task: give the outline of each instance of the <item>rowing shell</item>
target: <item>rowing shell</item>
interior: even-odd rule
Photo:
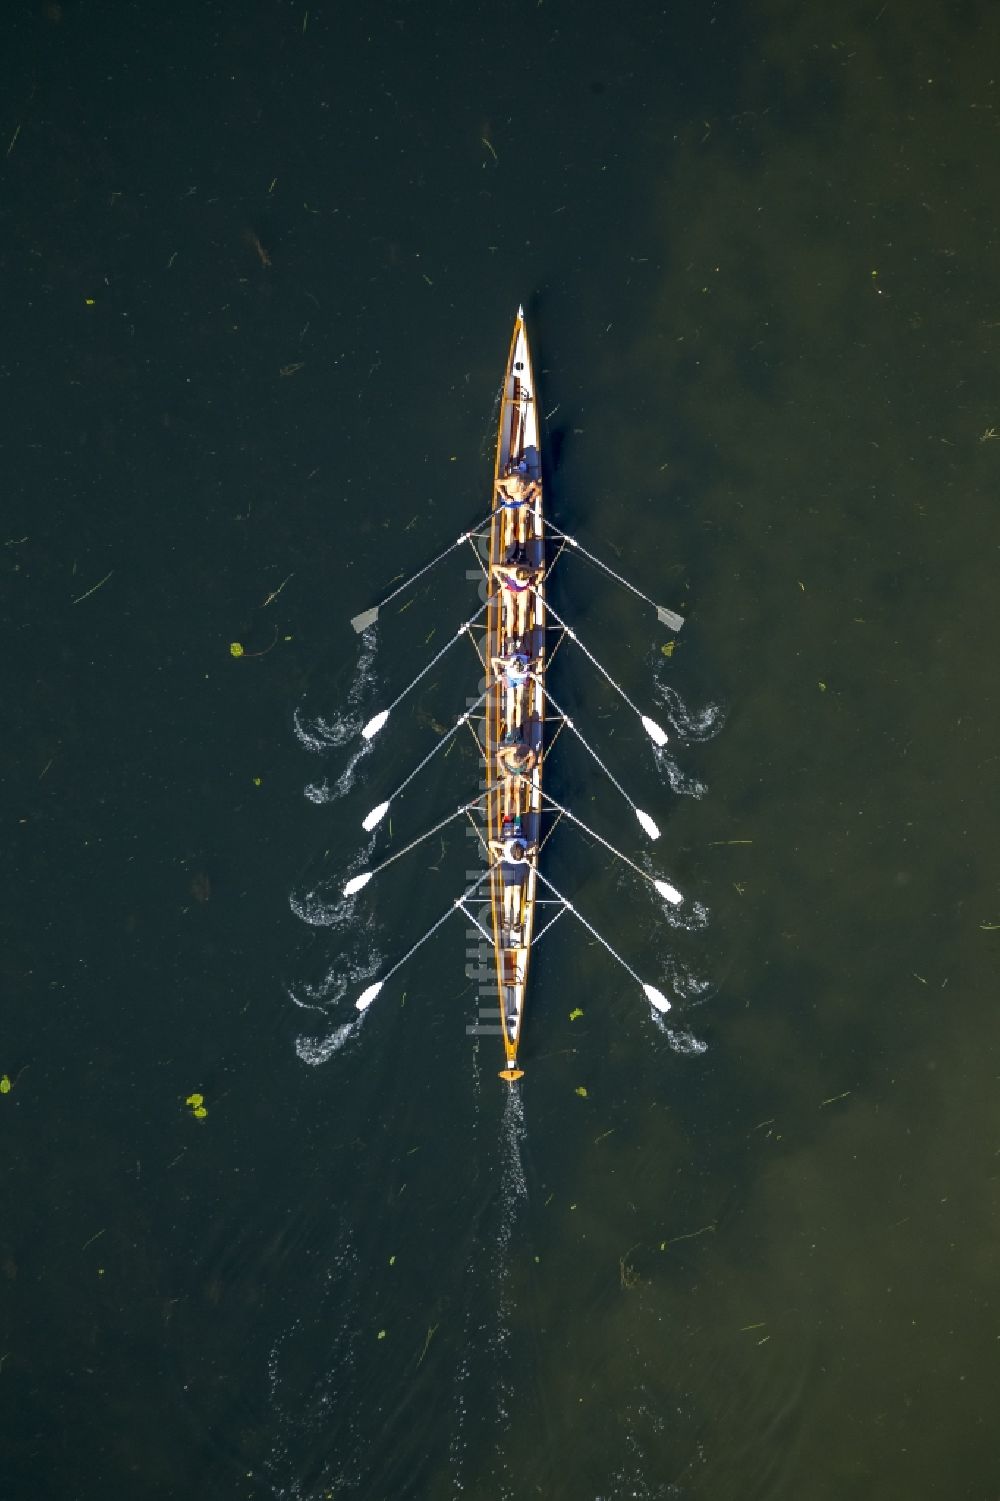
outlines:
[[[486,868],[413,945],[356,999],[356,1008],[364,1013],[392,976],[458,911],[493,945],[505,1065],[499,1076],[512,1083],[524,1075],[518,1061],[531,947],[563,912],[571,912],[593,939],[633,979],[656,1013],[670,1010],[670,1001],[658,987],[645,981],[539,867],[543,813],[554,813],[582,830],[671,905],[683,901],[679,890],[638,864],[542,788],[545,722],[569,730],[630,808],[647,839],[656,840],[661,832],[651,816],[639,808],[574,722],[560,709],[546,681],[549,631],[559,632],[557,645],[569,639],[629,709],[657,748],[667,743],[667,732],[638,706],[546,598],[546,579],[554,563],[545,557],[548,535],[559,541],[556,555],[580,556],[656,611],[657,622],[678,631],[683,617],[656,602],[544,515],[537,397],[523,312],[519,307],[504,376],[489,516],[404,580],[384,599],[351,619],[358,634],[373,630],[383,609],[457,549],[489,540],[485,603],[464,621],[408,684],[361,728],[366,741],[383,731],[394,709],[464,636],[470,638],[486,669],[485,689],[390,794],[372,808],[361,822],[367,832],[375,830],[422,769],[482,712],[485,723],[485,785],[482,791],[378,864],[349,877],[342,890],[351,899],[378,874],[456,820],[478,814],[485,820]],[[471,909],[485,881],[489,880],[492,936]],[[536,935],[535,912],[540,885],[558,911]],[[473,629],[486,630],[481,647]]]
[[[504,845],[504,816],[515,810],[522,845],[530,853],[516,864],[491,855],[490,888],[498,999],[507,1064],[501,1075],[510,1082],[523,1075],[516,1062],[523,1017],[538,884],[538,850],[541,840],[545,651],[544,563],[545,557],[541,461],[536,391],[523,312],[519,307],[502,387],[490,533],[490,582],[486,635],[489,690],[486,715],[487,819],[490,852]],[[515,737],[534,764],[512,781],[500,760],[506,737]],[[496,568],[514,566],[521,561],[534,576],[532,585],[523,584],[524,600],[497,579]],[[516,650],[533,668],[527,679],[511,689],[497,663]],[[504,501],[499,482],[512,475],[518,476],[532,497],[517,504]],[[526,630],[519,634],[514,610],[519,604],[524,610]]]

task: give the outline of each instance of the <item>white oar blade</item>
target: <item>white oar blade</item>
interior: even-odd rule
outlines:
[[[363,828],[369,832],[381,822],[389,807],[389,801],[387,800],[374,807],[366,816],[363,821]]]
[[[657,746],[661,747],[667,743],[668,737],[667,733],[653,720],[650,717],[643,715],[641,721],[646,732]]]
[[[653,1007],[661,1013],[665,1013],[671,1009],[671,1004],[667,997],[659,990],[654,986],[650,984],[643,984],[643,991]]]
[[[644,831],[651,840],[657,840],[660,836],[660,832],[659,828],[653,819],[641,809],[634,809],[637,820]]]
[[[343,896],[350,897],[369,883],[372,878],[372,873],[365,872],[350,879],[345,885],[343,889]]]
[[[666,607],[656,605],[658,620],[675,631],[679,631],[682,627],[684,623],[684,618],[680,615]]]
[[[374,716],[363,728],[361,734],[368,741],[381,730],[389,718],[389,711],[385,710]]]
[[[366,988],[356,1002],[356,1008],[360,1011],[364,1011],[378,995],[382,988],[384,983],[383,981],[379,981]]]
[[[663,880],[655,879],[654,885],[659,894],[668,902],[673,905],[680,905],[683,901],[683,895],[674,887],[669,883]]]
[[[360,634],[376,621],[378,617],[379,611],[378,607],[374,607],[359,614],[352,618],[351,624],[356,633]]]

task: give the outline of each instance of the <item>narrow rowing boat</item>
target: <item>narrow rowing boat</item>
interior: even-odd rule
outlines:
[[[488,681],[486,753],[487,778],[493,787],[486,800],[489,850],[499,852],[490,865],[492,922],[500,1016],[507,1063],[502,1075],[510,1082],[522,1075],[517,1062],[538,887],[537,868],[541,829],[546,624],[544,586],[545,547],[537,401],[523,311],[518,308],[502,390],[490,533],[490,577],[499,585],[490,592],[487,617]],[[503,855],[521,853],[515,861]]]
[[[550,795],[542,786],[546,723],[569,729],[627,803],[649,839],[660,837],[655,820],[638,807],[554,698],[547,680],[550,632],[573,642],[638,719],[655,746],[668,740],[660,724],[643,713],[546,599],[547,575],[565,549],[586,559],[655,610],[659,621],[677,631],[683,618],[653,600],[543,515],[543,475],[537,395],[523,310],[518,308],[504,376],[489,515],[372,607],[351,620],[357,633],[373,629],[383,608],[463,544],[488,544],[485,601],[390,704],[366,723],[361,734],[370,740],[385,726],[393,709],[428,674],[460,636],[470,637],[485,670],[485,688],[394,791],[367,814],[362,827],[371,832],[382,822],[392,802],[462,727],[481,717],[484,784],[480,793],[379,864],[352,877],[344,886],[345,897],[354,897],[376,874],[458,818],[479,814],[486,831],[479,834],[485,858],[483,873],[381,979],[369,985],[355,1003],[363,1013],[393,974],[457,911],[461,911],[491,946],[506,1064],[499,1075],[511,1084],[524,1075],[518,1059],[532,946],[564,911],[572,912],[602,948],[634,979],[656,1011],[665,1012],[671,1003],[659,988],[644,981],[540,869],[544,819],[550,812],[575,824],[673,905],[683,900],[673,885],[650,874]],[[493,933],[488,933],[471,907],[488,877]],[[557,909],[540,933],[535,932],[536,907],[546,900]],[[551,558],[546,551],[550,535],[559,546]],[[473,636],[474,627],[484,631],[481,643]]]

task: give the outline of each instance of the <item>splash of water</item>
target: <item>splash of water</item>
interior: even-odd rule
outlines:
[[[289,895],[289,906],[294,915],[306,924],[316,927],[328,927],[345,926],[343,922],[338,921],[343,903],[323,897],[314,889],[299,896],[293,893]]]
[[[672,903],[656,893],[653,898],[664,922],[671,928],[691,932],[700,931],[707,927],[710,916],[710,910],[702,903],[684,893],[684,900],[680,903]],[[665,875],[670,879],[669,869],[665,872],[656,862],[647,848],[638,852],[637,862],[651,879],[661,878]],[[616,873],[617,885],[628,892],[634,888],[634,883],[620,868]]]
[[[293,711],[293,728],[296,736],[305,749],[314,754],[322,754],[345,743],[355,734],[360,732],[361,725],[360,716],[339,715],[333,721],[317,716],[307,719],[299,706]]]
[[[343,797],[352,789],[356,776],[358,766],[365,757],[370,754],[374,747],[374,741],[363,741],[353,754],[335,784],[333,791],[327,800],[332,801]]]
[[[654,746],[652,749],[658,772],[663,780],[667,782],[672,792],[679,796],[687,796],[699,799],[705,796],[708,789],[706,784],[698,778],[684,772],[667,747]]]
[[[656,1016],[655,1021],[658,1027],[666,1037],[669,1044],[673,1051],[684,1056],[699,1056],[707,1051],[707,1043],[697,1037],[691,1032],[667,1026],[662,1017]]]
[[[303,922],[314,927],[326,927],[342,933],[356,925],[356,897],[343,897],[342,890],[348,879],[367,867],[373,854],[376,837],[373,833],[365,845],[359,849],[340,875],[322,880],[307,891],[290,893],[288,900],[291,911]]]
[[[700,1003],[709,997],[714,988],[711,982],[697,975],[688,967],[674,958],[670,965],[671,984],[675,994],[690,1004]]]
[[[382,954],[376,950],[369,953],[364,964],[340,956],[317,984],[301,981],[285,986],[288,997],[299,1009],[318,1012],[325,1017],[335,1010],[348,996],[358,994],[382,966]],[[316,1037],[303,1033],[296,1037],[294,1047],[299,1060],[312,1066],[325,1063],[349,1041],[357,1037],[367,1012],[352,1015],[348,1021],[339,1023],[322,1036]]]
[[[302,1009],[318,1010],[326,1014],[345,997],[349,984],[358,983],[369,976],[355,965],[345,972],[343,960],[338,957],[321,980],[315,983],[303,980],[297,981],[285,987],[291,1001]]]
[[[320,981],[296,980],[286,986],[287,996],[297,1008],[327,1015],[346,999],[349,992],[359,993],[383,965],[382,952],[366,944],[364,962],[342,951]],[[301,893],[291,892],[288,899],[291,911],[306,924],[344,934],[357,933],[356,898],[341,895],[345,876],[341,875]],[[296,1038],[295,1049],[301,1061],[314,1066],[326,1062],[359,1032],[362,1013],[319,1038],[303,1034]],[[372,835],[347,868],[347,875],[354,875],[369,862],[376,836]]]
[[[677,737],[687,743],[699,743],[713,739],[720,733],[725,723],[727,712],[724,706],[711,701],[699,709],[688,705],[680,693],[673,685],[662,681],[658,674],[654,683],[654,693],[657,700],[665,709],[666,716]]]
[[[678,907],[662,901],[663,918],[668,925],[678,930],[696,932],[704,930],[708,925],[710,918],[710,911],[704,904],[694,900],[688,899]]]
[[[340,1025],[323,1038],[313,1038],[301,1035],[295,1039],[295,1051],[300,1060],[309,1066],[318,1066],[325,1063],[351,1039],[357,1036],[367,1013],[359,1013],[355,1020]]]
[[[378,649],[378,627],[375,623],[362,633],[354,676],[347,695],[346,707],[331,717],[321,715],[307,716],[299,705],[293,713],[293,730],[301,745],[312,754],[325,754],[332,749],[338,749],[359,736],[366,717],[362,703],[369,701],[376,678],[374,664]],[[359,763],[372,749],[372,742],[364,741],[353,752],[346,766],[331,788],[327,779],[309,784],[303,794],[315,804],[325,804],[345,796],[352,788]]]
[[[329,804],[342,798],[353,788],[359,764],[373,749],[374,741],[363,741],[352,753],[346,765],[332,786],[326,778],[321,781],[307,784],[304,790],[304,796],[316,805]],[[312,751],[323,750],[340,745],[360,732],[362,719],[358,716],[350,722],[350,728],[341,738],[324,742],[318,736],[311,733],[307,736],[300,723],[296,723],[296,732],[302,742]]]

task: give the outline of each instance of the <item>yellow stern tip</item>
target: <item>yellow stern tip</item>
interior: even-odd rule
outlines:
[[[524,1070],[514,1066],[503,1069],[499,1073],[499,1077],[505,1080],[509,1083],[513,1083],[523,1077]]]

